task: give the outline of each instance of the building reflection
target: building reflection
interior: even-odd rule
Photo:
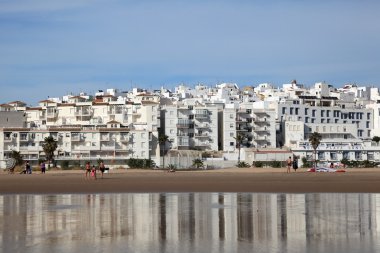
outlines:
[[[378,250],[377,222],[379,214],[377,208],[379,195],[373,194],[263,194],[241,193],[185,193],[173,194],[156,193],[150,194],[63,195],[8,195],[0,196],[0,224],[2,231],[0,245],[0,251],[4,252],[19,251],[26,248],[30,252],[44,251],[48,249],[55,250],[61,242],[65,243],[64,249],[75,250],[79,242],[94,245],[130,245],[142,252],[183,252],[195,252],[201,248],[211,252],[242,252],[258,248],[265,252],[290,252],[314,249],[319,252],[339,252],[347,247],[360,247],[357,245],[367,245],[369,249]]]

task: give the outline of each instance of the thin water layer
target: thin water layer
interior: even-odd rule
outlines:
[[[148,194],[54,195],[0,195],[0,225],[1,229],[0,252],[143,252],[208,252],[380,252],[378,219],[380,222],[380,195],[376,194],[267,194],[245,193],[154,193]]]

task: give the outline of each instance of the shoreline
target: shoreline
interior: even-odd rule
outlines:
[[[85,179],[84,171],[76,170],[52,170],[42,174],[34,171],[32,175],[0,173],[0,194],[78,194],[127,193],[160,193],[193,192],[246,192],[269,193],[380,193],[380,168],[365,168],[349,169],[344,173],[330,173],[324,172],[312,173],[302,169],[296,172],[286,173],[286,168],[230,168],[228,169],[192,171],[179,171],[170,173],[160,170],[141,170],[137,169],[119,170],[114,170],[104,174],[104,178],[100,179],[100,172],[97,180]]]

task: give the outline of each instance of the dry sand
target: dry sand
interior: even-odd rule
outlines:
[[[84,171],[48,171],[45,175],[35,171],[32,175],[8,174],[4,172],[0,172],[0,194],[53,194],[76,193],[99,193],[158,192],[246,192],[291,193],[326,192],[333,193],[337,192],[350,193],[380,193],[380,169],[348,169],[346,173],[314,173],[306,172],[306,169],[301,169],[295,173],[285,173],[286,169],[262,168],[233,168],[208,171],[179,171],[170,173],[159,170],[130,170],[124,171],[116,170],[104,175],[103,179],[94,180],[84,178]]]

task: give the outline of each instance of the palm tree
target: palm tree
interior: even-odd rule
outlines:
[[[316,132],[312,133],[309,137],[309,141],[312,146],[314,150],[314,168],[316,168],[316,151],[319,145],[322,138],[321,134],[317,133],[319,132]]]
[[[235,139],[235,136],[234,139],[236,140],[236,144],[238,149],[238,164],[240,164],[240,160],[241,146],[242,143],[245,138],[246,137],[241,134],[238,134]]]
[[[373,141],[377,143],[377,147],[380,141],[380,137],[379,136],[375,136],[372,138],[372,142]]]
[[[42,145],[44,153],[45,153],[46,157],[46,158],[49,162],[49,169],[50,167],[50,162],[53,161],[54,157],[54,153],[57,148],[57,141],[51,136],[47,137],[45,137],[44,142]]]
[[[166,144],[169,140],[169,137],[168,136],[164,134],[160,134],[159,137],[159,143],[162,149],[163,163],[163,168],[165,168],[164,162],[165,152],[165,148]]]
[[[14,158],[16,161],[16,165],[20,166],[21,165],[25,162],[24,161],[19,151],[12,150],[12,153],[10,154],[10,158]]]

